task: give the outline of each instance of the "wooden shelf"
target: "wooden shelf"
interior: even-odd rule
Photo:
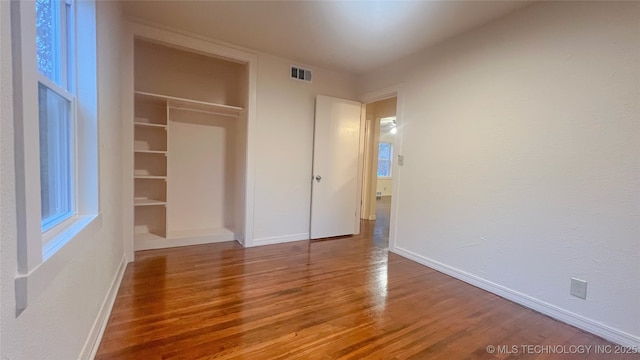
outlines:
[[[135,102],[138,103],[144,103],[156,105],[161,105],[166,106],[166,97],[159,95],[154,94],[140,91],[134,91]]]
[[[136,150],[138,149],[134,150],[135,153],[152,154],[162,154],[166,156],[167,152],[168,151],[154,150]]]
[[[166,180],[167,177],[165,176],[161,176],[143,175],[135,175],[134,178],[137,179],[159,179]]]
[[[167,125],[165,124],[148,123],[142,122],[134,122],[134,126],[138,127],[147,128],[151,128],[156,129],[154,128],[163,129],[167,130]]]
[[[134,199],[134,206],[155,206],[166,205],[165,201],[151,199],[143,198],[138,198]]]
[[[238,117],[243,108],[235,106],[214,103],[196,100],[187,99],[176,97],[145,92],[139,91],[135,91],[136,101],[140,101],[152,103],[166,103],[171,108],[200,111],[205,111],[224,116]]]

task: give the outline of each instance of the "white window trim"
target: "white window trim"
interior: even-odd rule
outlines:
[[[102,217],[99,211],[97,93],[96,15],[94,1],[77,1],[71,12],[75,17],[76,29],[83,29],[68,40],[80,45],[76,50],[76,56],[82,58],[81,63],[71,59],[70,64],[79,76],[66,76],[71,82],[68,87],[77,93],[71,109],[74,135],[74,173],[75,189],[74,193],[75,215],[42,234],[41,224],[38,89],[38,82],[50,81],[38,73],[35,42],[36,35],[34,2],[11,2],[12,31],[12,50],[15,100],[14,104],[16,188],[16,210],[18,218],[18,265],[15,283],[17,315],[19,314],[49,286],[57,275],[73,258],[73,254],[89,240],[102,225]],[[51,89],[60,89],[57,85]]]

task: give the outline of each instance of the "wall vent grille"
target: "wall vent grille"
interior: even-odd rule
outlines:
[[[291,65],[290,77],[293,79],[299,80],[307,82],[311,82],[312,80],[312,71],[308,69],[304,69],[300,67]]]

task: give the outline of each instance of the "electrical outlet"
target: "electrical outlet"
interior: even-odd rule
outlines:
[[[575,278],[572,277],[571,280],[570,295],[572,295],[582,299],[586,299],[587,291],[587,283],[586,281]]]

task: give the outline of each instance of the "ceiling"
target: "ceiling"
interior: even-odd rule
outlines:
[[[358,74],[365,73],[460,33],[471,29],[526,5],[529,1],[316,1],[156,1],[128,1],[123,2],[124,11],[127,17],[203,35],[215,39],[287,58],[305,65],[311,65]]]

